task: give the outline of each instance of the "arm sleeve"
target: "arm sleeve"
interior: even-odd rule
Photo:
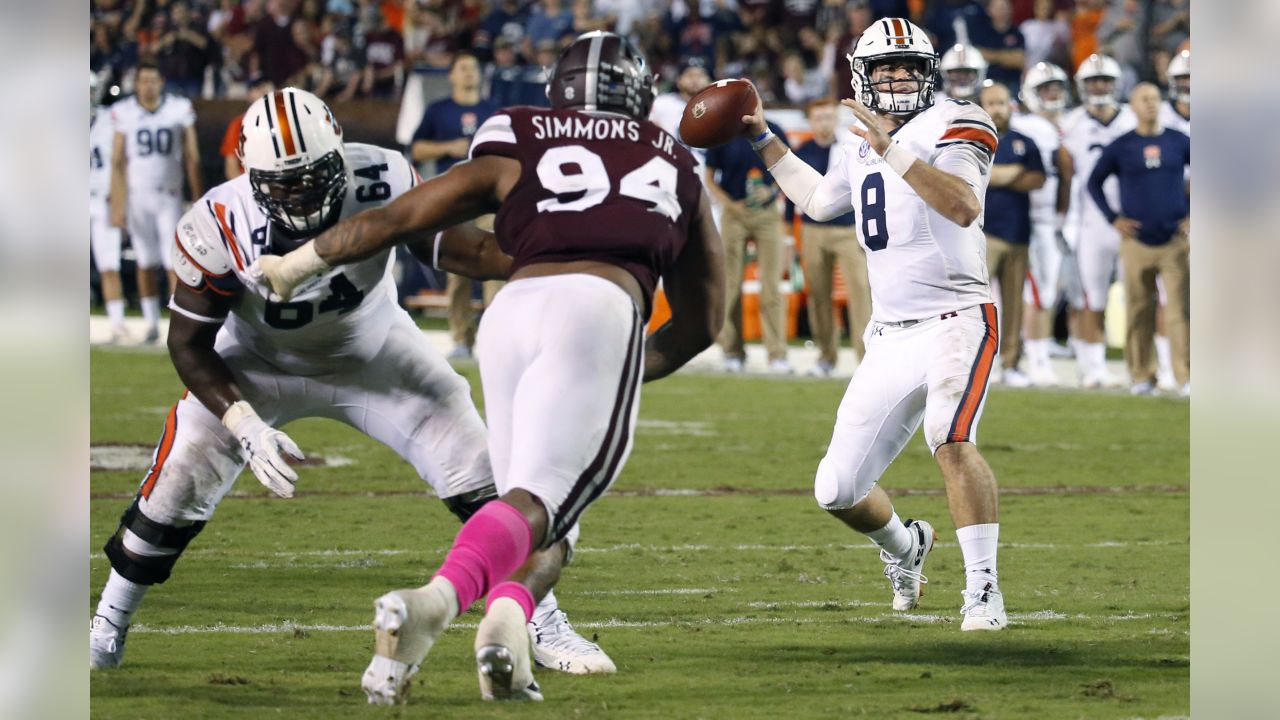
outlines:
[[[769,171],[781,189],[797,208],[810,218],[819,221],[831,220],[852,210],[852,193],[848,178],[842,167],[833,168],[824,177],[792,152],[788,151]]]
[[[1114,143],[1104,149],[1087,182],[1088,193],[1109,222],[1114,222],[1118,216],[1117,212],[1110,206],[1104,192],[1103,187],[1105,180],[1116,172],[1115,148],[1118,146]]]
[[[990,170],[992,163],[992,157],[982,146],[969,143],[957,143],[945,147],[935,155],[931,164],[938,170],[957,177],[972,188],[982,205],[990,179]]]
[[[473,136],[467,159],[479,156],[488,155],[495,155],[518,159],[516,137],[512,123],[512,116],[504,111],[495,114],[483,123]]]

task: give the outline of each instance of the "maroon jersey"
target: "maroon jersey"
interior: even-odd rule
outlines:
[[[657,281],[681,253],[703,192],[693,155],[667,132],[650,122],[612,113],[594,113],[580,110],[515,107],[495,113],[475,132],[470,156],[497,155],[520,161],[522,173],[496,215],[495,230],[500,247],[513,258],[512,271],[535,263],[589,260],[611,263],[632,273],[645,292],[647,313]]]

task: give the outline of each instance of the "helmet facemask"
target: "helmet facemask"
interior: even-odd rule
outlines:
[[[1190,74],[1173,76],[1169,77],[1168,95],[1171,101],[1184,103],[1190,106],[1191,96],[1191,78]]]
[[[1037,110],[1049,113],[1058,113],[1065,109],[1067,105],[1068,90],[1065,83],[1059,80],[1051,80],[1036,86],[1033,90]],[[1052,88],[1057,88],[1056,97],[1052,98],[1046,97],[1045,91]]]
[[[965,100],[975,100],[982,83],[981,73],[975,68],[956,68],[945,72],[944,79],[944,86],[949,97]]]
[[[936,56],[924,53],[905,52],[876,56],[872,58],[849,57],[852,71],[852,85],[856,96],[861,103],[871,110],[892,115],[912,115],[932,106],[937,78],[938,60]],[[905,79],[885,79],[873,82],[872,77],[877,67],[887,63],[905,63],[910,66],[910,77]],[[894,92],[891,86],[905,82],[915,83],[915,89],[904,92]]]
[[[294,237],[305,237],[317,234],[332,226],[339,218],[346,192],[348,181],[343,155],[337,150],[332,150],[311,164],[279,171],[272,171],[250,168],[248,172],[254,199],[278,227]]]

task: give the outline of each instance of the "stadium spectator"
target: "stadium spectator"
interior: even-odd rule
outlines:
[[[592,0],[573,0],[572,9],[573,20],[571,31],[575,35],[596,30],[608,30],[617,22],[615,18],[593,7]]]
[[[1075,10],[1071,22],[1072,44],[1072,60],[1069,68],[1078,68],[1082,62],[1091,55],[1099,52],[1098,29],[1103,19],[1106,0],[1077,0]]]
[[[663,18],[662,42],[673,42],[674,55],[682,58],[701,57],[713,76],[717,75],[718,59],[717,54],[718,44],[733,33],[742,31],[745,27],[739,15],[717,4],[675,0]]]
[[[1151,45],[1167,52],[1171,55],[1179,51],[1182,45],[1190,36],[1190,0],[1155,0],[1151,5],[1151,24],[1150,35]]]
[[[808,315],[811,334],[821,354],[812,373],[826,377],[835,369],[838,357],[839,333],[833,306],[833,274],[837,263],[846,285],[851,343],[859,360],[866,350],[861,336],[870,319],[871,297],[867,277],[867,263],[865,251],[858,242],[855,227],[856,214],[852,211],[831,220],[817,221],[802,213],[801,234],[802,254],[808,289]],[[831,167],[840,167],[844,150],[836,141],[838,107],[833,99],[825,99],[809,103],[806,114],[814,137],[798,147],[795,154],[824,176]],[[787,208],[789,218],[796,210],[788,199]]]
[[[981,90],[979,97],[981,105],[995,124],[998,140],[984,205],[987,251],[986,255],[989,277],[1000,285],[1000,351],[1003,383],[1017,387],[1030,386],[1030,379],[1017,369],[1022,352],[1022,295],[1028,268],[1028,255],[1032,229],[1031,220],[1030,192],[1043,186],[1046,180],[1046,172],[1040,150],[1031,138],[1010,128],[1012,105],[1010,91],[1002,83],[992,83]]]
[[[1183,176],[1190,163],[1190,138],[1175,130],[1161,127],[1159,120],[1161,97],[1154,83],[1140,83],[1130,95],[1129,104],[1137,118],[1137,128],[1112,141],[1103,151],[1087,182],[1091,198],[1122,236],[1120,254],[1123,270],[1127,317],[1126,358],[1135,395],[1154,394],[1156,385],[1156,363],[1153,351],[1157,302],[1156,278],[1161,278],[1166,298],[1164,322],[1172,353],[1174,375],[1184,397],[1190,395],[1189,298],[1189,188]],[[1105,195],[1102,184],[1112,175],[1119,177],[1120,209],[1112,208]]]
[[[1011,88],[1020,86],[1025,60],[1025,41],[1019,29],[1013,25],[1009,0],[988,0],[986,4],[987,22],[978,24],[976,28],[971,27],[971,43],[979,49],[988,63],[987,78]]]
[[[443,173],[459,161],[467,157],[471,141],[480,125],[499,109],[498,105],[481,97],[482,77],[478,59],[471,53],[463,51],[455,54],[448,77],[452,89],[451,96],[429,104],[413,137],[411,156],[415,163],[434,161],[437,175]],[[472,304],[473,280],[449,273],[446,292],[449,299],[449,328],[454,347],[449,356],[452,360],[471,358],[475,337],[475,312]],[[484,299],[486,306],[502,285],[498,281],[484,282]]]
[[[566,6],[563,0],[538,0],[533,6],[526,23],[523,39],[526,57],[532,57],[538,44],[547,40],[558,42],[562,35],[572,30],[574,22],[574,14],[572,8]]]
[[[977,44],[974,33],[989,22],[980,0],[943,0],[929,3],[923,17],[925,29],[932,37],[934,47],[944,49],[953,46],[958,40],[958,25],[968,34],[970,44]]]
[[[333,97],[335,102],[342,103],[354,96],[362,77],[359,52],[355,49],[350,25],[335,15],[329,15],[325,19],[326,34],[321,43],[320,70],[319,77],[314,93],[323,98]]]
[[[224,173],[227,180],[234,179],[245,172],[237,154],[244,112],[235,117],[229,122],[220,147],[220,153],[224,161]],[[274,90],[274,85],[263,76],[255,76],[249,80],[249,93],[246,104],[249,105]]]
[[[492,62],[487,64],[485,70],[485,97],[493,102],[500,108],[520,104],[521,83],[525,73],[525,68],[517,63],[516,50],[511,39],[501,36],[496,39],[492,48]]]
[[[747,139],[740,136],[729,143],[709,150],[706,157],[705,187],[723,208],[720,227],[725,249],[726,277],[726,318],[719,342],[724,353],[724,367],[727,372],[742,372],[746,359],[743,341],[743,315],[741,300],[747,240],[754,239],[760,287],[760,314],[764,342],[771,372],[790,374],[793,370],[787,359],[786,328],[786,307],[779,287],[783,279],[785,253],[777,208],[778,190],[775,182]],[[785,143],[785,132],[771,121],[768,126],[772,133]]]
[[[380,98],[393,98],[398,96],[399,89],[403,81],[404,67],[404,46],[403,39],[398,32],[389,26],[382,12],[372,5],[364,7],[362,20],[364,49],[364,63],[361,90],[365,96]]]
[[[1121,95],[1126,96],[1137,80],[1136,67],[1146,59],[1146,39],[1143,29],[1148,21],[1147,4],[1132,0],[1109,0],[1097,34],[1100,50],[1118,61],[1122,69]]]
[[[169,19],[164,32],[153,44],[152,51],[171,88],[188,97],[192,98],[200,96],[204,82],[205,68],[210,64],[212,51],[210,38],[192,16],[190,7],[184,2],[175,2],[170,7]]]
[[[1066,21],[1058,12],[1055,6],[1055,0],[1034,0],[1033,16],[1020,23],[1019,28],[1025,42],[1025,52],[1024,67],[1030,68],[1039,62],[1049,62],[1062,67],[1070,66],[1071,35],[1069,26]]]
[[[265,15],[253,25],[253,45],[250,72],[264,75],[279,87],[291,85],[295,76],[306,68],[308,60],[303,50],[295,43],[292,30],[293,12],[297,4],[296,0],[268,0]]]
[[[528,7],[524,5],[518,0],[496,0],[491,10],[481,21],[474,34],[472,49],[481,60],[487,62],[494,59],[493,55],[498,39],[505,39],[511,44],[522,46],[526,26],[529,19]]]
[[[828,58],[831,84],[830,95],[835,98],[852,98],[852,72],[846,55],[852,54],[861,35],[869,26],[873,19],[870,7],[866,0],[852,0],[846,7],[844,23],[834,24],[828,29],[827,40],[829,49],[824,52],[824,57]]]
[[[783,87],[785,98],[790,104],[802,106],[811,101],[826,96],[829,85],[824,81],[822,73],[818,69],[807,67],[802,55],[797,52],[790,52],[783,58],[782,69],[784,78]]]

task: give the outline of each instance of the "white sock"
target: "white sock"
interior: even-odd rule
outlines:
[[[997,582],[997,554],[999,530],[999,523],[987,523],[958,528],[956,532],[965,564],[966,586],[968,590],[981,590],[986,582]]]
[[[1025,350],[1029,363],[1032,368],[1044,368],[1049,366],[1049,339],[1038,338],[1040,339],[1027,339],[1024,344]]]
[[[895,558],[901,558],[907,555],[912,549],[912,535],[895,511],[888,523],[881,529],[865,534],[875,543]]]
[[[535,608],[531,618],[531,622],[539,626],[545,625],[553,616],[558,607],[558,603],[553,590],[549,590],[544,598]]]
[[[1081,346],[1089,374],[1099,374],[1104,373],[1106,368],[1105,362],[1105,357],[1106,347],[1105,343],[1082,343]]]
[[[123,330],[125,311],[125,301],[122,299],[108,300],[105,303],[106,310],[112,330],[117,331]]]
[[[1158,364],[1158,371],[1161,376],[1173,376],[1170,340],[1167,336],[1160,335],[1156,335],[1154,340]]]
[[[132,616],[140,604],[150,586],[135,583],[124,578],[112,569],[96,610],[96,614],[104,617],[114,625],[122,629],[128,627]]]
[[[158,327],[160,316],[160,305],[159,296],[141,297],[140,302],[144,318],[149,328],[154,328]]]

